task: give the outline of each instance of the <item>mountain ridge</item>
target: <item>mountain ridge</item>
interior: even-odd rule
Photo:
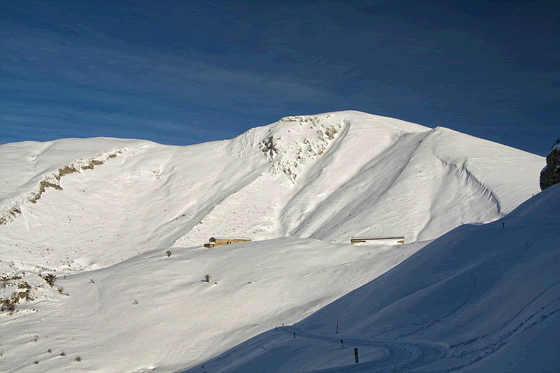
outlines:
[[[3,176],[9,174],[13,192],[3,193],[1,201],[6,223],[21,212],[31,214],[44,206],[44,198],[34,207],[27,203],[42,185],[32,186],[34,180],[47,180],[47,198],[61,199],[58,205],[79,204],[84,197],[94,205],[96,196],[85,193],[78,197],[77,188],[88,190],[88,178],[103,190],[115,189],[105,206],[123,209],[114,196],[125,198],[127,188],[138,188],[144,196],[125,209],[144,219],[166,212],[159,220],[161,224],[139,244],[145,247],[183,247],[201,244],[212,235],[239,235],[262,239],[286,236],[309,237],[335,242],[347,242],[352,235],[405,235],[407,242],[432,239],[462,223],[494,220],[502,216],[538,190],[538,183],[531,180],[543,158],[440,127],[432,129],[395,119],[348,111],[305,116],[286,117],[271,125],[254,128],[233,139],[183,147],[165,146],[141,140],[95,139],[54,141],[46,144],[30,142],[0,146],[0,153],[10,161],[0,171]],[[44,165],[35,176],[30,170],[20,174],[19,186],[15,180],[18,174],[5,168],[17,169],[17,146],[22,148],[20,159],[34,158],[27,168],[40,161]],[[82,167],[108,157],[113,150],[103,150],[103,143],[114,149],[128,149],[110,163],[84,173]],[[520,178],[508,181],[501,171],[514,163],[521,169]],[[62,188],[65,184],[74,189],[72,198],[51,188]],[[59,180],[62,169],[78,171]],[[114,217],[101,214],[104,221],[120,224]],[[19,229],[31,229],[32,220],[23,219],[28,226]],[[60,215],[64,211],[53,209],[51,215]],[[477,156],[466,156],[471,151],[477,151]],[[479,203],[487,206],[473,209]],[[396,215],[394,205],[400,206]]]

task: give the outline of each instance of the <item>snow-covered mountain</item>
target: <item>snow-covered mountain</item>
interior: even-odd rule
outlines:
[[[2,298],[17,297],[16,313],[0,313],[5,339],[0,348],[0,365],[11,371],[66,371],[77,369],[113,372],[177,370],[213,356],[273,326],[294,323],[350,291],[376,278],[420,249],[423,245],[462,224],[491,222],[504,216],[539,191],[539,174],[545,158],[442,128],[431,129],[399,120],[355,112],[339,112],[309,116],[287,117],[271,125],[255,128],[231,140],[181,147],[165,146],[145,141],[100,138],[14,143],[0,146],[0,272],[3,276]],[[405,246],[349,246],[352,236],[394,236],[405,236]],[[201,247],[212,236],[249,236],[254,242],[208,250]],[[79,362],[54,354],[58,348],[81,358]],[[48,273],[59,276],[51,288],[43,278]],[[201,282],[208,273],[218,284]]]
[[[17,261],[62,270],[97,268],[118,262],[147,250],[200,245],[214,235],[251,237],[254,241],[282,237],[307,237],[347,244],[351,236],[373,236],[404,235],[406,242],[433,239],[463,223],[491,221],[503,216],[539,190],[538,175],[544,161],[541,157],[442,128],[431,129],[402,121],[356,112],[340,112],[314,116],[288,117],[270,125],[253,129],[231,140],[181,147],[165,146],[144,141],[107,139],[68,139],[44,143],[26,142],[0,146],[2,187],[0,197],[2,245],[0,251],[5,261]],[[19,250],[11,250],[15,241]]]

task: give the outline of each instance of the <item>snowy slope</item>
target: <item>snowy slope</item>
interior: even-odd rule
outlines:
[[[560,324],[560,229],[560,186],[554,186],[526,202],[502,220],[484,225],[471,225],[459,227],[433,242],[388,272],[336,301],[288,329],[289,333],[269,332],[235,348],[213,361],[202,364],[208,372],[279,372],[289,365],[293,372],[310,372],[330,366],[329,372],[387,372],[412,370],[416,372],[557,372],[560,365],[560,342],[556,332]],[[360,346],[378,350],[378,356],[363,355],[362,364],[352,364],[352,347],[344,354],[339,342],[343,337],[348,347]],[[411,352],[399,360],[392,361],[387,351],[398,352],[401,346],[408,346]],[[430,356],[430,344],[424,341],[430,341],[435,350],[438,342],[442,346],[437,357]],[[294,330],[301,336],[295,351],[289,347],[295,344],[290,335]],[[340,334],[336,335],[334,325],[338,318],[340,325]],[[259,351],[254,345],[255,341],[268,349]],[[199,366],[186,372],[204,371]],[[432,364],[418,363],[423,358]],[[294,355],[293,361],[286,353]]]
[[[42,293],[34,292],[36,300],[18,305],[15,314],[0,313],[2,329],[0,371],[13,372],[69,372],[73,370],[103,372],[172,372],[210,358],[275,325],[294,323],[348,292],[378,276],[418,250],[423,245],[414,243],[395,251],[383,246],[376,249],[333,244],[307,239],[281,238],[272,240],[233,245],[209,250],[202,248],[176,250],[168,257],[163,250],[150,251],[106,268],[59,277],[50,293],[48,287],[39,288]],[[21,280],[8,281],[8,291],[17,288],[11,284],[38,283],[36,272],[20,271]],[[203,280],[206,274],[210,274],[210,283]],[[79,356],[82,362],[74,361]]]
[[[538,191],[538,173],[544,161],[541,157],[441,128],[430,129],[407,122],[356,112],[340,112],[304,117],[289,117],[268,126],[256,128],[232,140],[182,147],[164,146],[144,141],[107,139],[63,140],[46,143],[21,143],[0,146],[0,156],[7,161],[0,164],[0,176],[6,182],[0,195],[0,207],[5,224],[0,226],[0,253],[5,261],[16,261],[56,269],[96,268],[116,263],[133,255],[157,248],[200,245],[214,235],[248,236],[256,240],[286,236],[307,237],[341,243],[349,242],[350,236],[375,236],[404,235],[407,242],[432,239],[463,223],[496,220]],[[83,169],[93,161],[102,163]],[[516,170],[515,178],[510,175],[512,167]],[[80,172],[64,173],[69,168]]]
[[[183,147],[165,146],[146,141],[110,139],[65,139],[45,143],[27,142],[0,146],[0,274],[4,276],[0,293],[4,299],[18,293],[17,313],[0,313],[5,337],[0,348],[0,365],[16,371],[69,371],[77,366],[59,363],[47,350],[67,346],[84,358],[80,367],[98,371],[132,371],[131,360],[140,372],[152,366],[163,372],[181,368],[215,355],[281,322],[293,323],[398,264],[433,239],[463,223],[491,221],[500,218],[539,190],[538,177],[544,158],[442,128],[431,129],[403,121],[356,112],[338,112],[311,116],[287,117],[271,125],[255,128],[234,139]],[[358,247],[346,245],[353,236],[404,235],[408,245]],[[201,247],[211,236],[250,236],[254,242],[209,251]],[[253,305],[253,312],[228,310],[239,301]],[[206,272],[219,282],[212,290],[200,282]],[[53,288],[41,277],[48,273],[59,275]],[[207,316],[201,309],[209,308],[225,316]],[[247,293],[247,282],[264,284]],[[133,335],[140,342],[126,349]]]
[[[460,227],[435,241],[393,270],[371,283],[331,305],[299,325],[308,330],[327,331],[320,321],[322,312],[329,313],[344,304],[353,305],[338,315],[345,324],[352,325],[347,332],[373,338],[411,338],[448,343],[452,348],[448,358],[425,371],[451,370],[463,366],[480,371],[506,371],[511,372],[552,371],[558,367],[558,359],[539,361],[525,351],[522,357],[526,362],[501,360],[500,356],[511,355],[507,350],[521,344],[526,349],[539,349],[550,356],[560,356],[559,343],[539,338],[538,329],[557,326],[560,295],[559,251],[560,235],[558,228],[560,221],[560,188],[535,196],[501,221],[483,226],[468,226]]]

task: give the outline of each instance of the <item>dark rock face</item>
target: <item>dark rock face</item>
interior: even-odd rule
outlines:
[[[556,144],[552,149],[546,159],[547,160],[547,164],[541,172],[540,177],[540,186],[541,190],[545,190],[547,188],[560,182],[560,144]]]

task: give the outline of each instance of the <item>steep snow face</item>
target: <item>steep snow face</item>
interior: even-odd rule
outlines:
[[[305,182],[300,179],[306,174],[311,166],[330,149],[347,126],[342,118],[335,118],[332,113],[314,116],[287,117],[271,125],[253,129],[231,141],[229,145],[230,153],[242,162],[254,161],[237,166],[237,171],[241,176],[248,168],[251,172],[242,185],[226,195],[222,195],[220,201],[213,206],[211,211],[207,212],[193,228],[175,242],[174,247],[199,245],[215,235],[230,236],[247,236],[257,240],[285,236],[281,227],[282,223],[279,213],[298,185]],[[231,162],[226,158],[223,162]]]
[[[463,223],[492,221],[501,217],[538,191],[537,181],[541,157],[442,128],[430,129],[409,123],[355,112],[343,112],[314,116],[288,117],[275,124],[257,129],[234,140],[243,143],[252,143],[260,137],[259,147],[271,166],[254,182],[217,205],[202,223],[176,242],[176,246],[189,246],[220,231],[234,236],[244,232],[258,239],[279,236],[309,237],[341,243],[355,235],[372,236],[404,235],[407,242],[434,238]],[[519,176],[513,179],[509,173],[512,168],[519,170]],[[252,141],[246,141],[249,134]]]
[[[347,325],[344,332],[364,338],[416,339],[448,343],[451,348],[447,358],[420,371],[447,372],[459,370],[500,372],[553,371],[558,368],[559,345],[548,339],[546,329],[557,329],[560,322],[560,276],[558,272],[560,232],[557,228],[560,223],[560,187],[553,187],[532,198],[502,220],[491,224],[459,227],[433,242],[395,268],[373,281],[331,304],[299,324],[304,330],[325,333],[332,331],[332,318],[339,318],[341,324]],[[546,359],[534,358],[543,355]]]
[[[375,126],[364,129],[351,128],[337,148],[336,159],[331,158],[324,160],[319,169],[284,208],[282,219],[286,223],[289,236],[311,237],[344,243],[351,235],[368,236],[405,236],[407,242],[436,238],[447,231],[463,223],[492,221],[508,213],[521,202],[537,192],[536,181],[539,157],[500,145],[442,128],[419,132],[400,133],[391,137],[375,136]],[[338,177],[346,165],[340,164],[354,159],[352,166],[356,168],[348,177]],[[508,171],[513,168],[520,169],[520,178],[512,178]],[[354,158],[352,153],[357,150],[368,155],[362,159]],[[380,144],[372,147],[371,139],[377,140]],[[366,149],[373,148],[381,152],[376,154]]]
[[[483,225],[476,224],[459,227],[432,242],[381,276],[332,303],[295,325],[265,332],[217,357],[183,372],[194,373],[203,370],[217,372],[352,372],[356,373],[406,371],[439,373],[462,372],[497,372],[502,373],[557,372],[560,365],[560,346],[556,332],[560,326],[560,253],[558,249],[560,241],[560,186],[553,186],[527,201],[502,220]],[[354,346],[360,349],[360,365],[352,361]]]

